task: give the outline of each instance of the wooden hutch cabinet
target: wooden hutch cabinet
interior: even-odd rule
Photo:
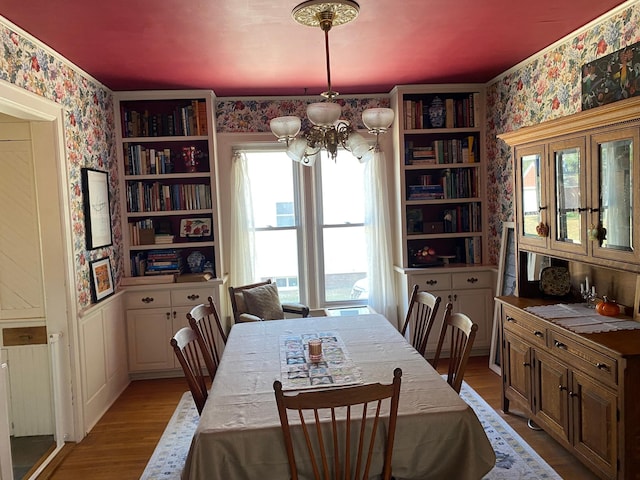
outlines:
[[[640,331],[632,322],[624,326],[630,329],[604,328],[580,329],[561,319],[556,308],[566,308],[599,324],[598,313],[575,310],[583,307],[575,293],[583,278],[573,271],[604,271],[612,282],[640,271],[640,223],[632,213],[640,211],[640,98],[636,97],[499,136],[513,148],[516,200],[517,296],[498,297],[504,412],[514,409],[523,412],[603,479],[636,479],[640,470],[640,404],[635,394],[640,384]],[[571,293],[558,299],[543,295],[530,271],[531,259],[539,256],[567,265],[571,276]],[[635,283],[621,280],[616,288],[634,291]],[[620,321],[631,322],[638,317],[637,311],[633,316],[618,315]]]

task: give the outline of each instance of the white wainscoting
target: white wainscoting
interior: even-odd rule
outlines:
[[[125,317],[122,293],[118,293],[89,308],[80,315],[79,326],[82,384],[82,394],[85,429],[88,433],[128,385],[130,381],[128,373]]]

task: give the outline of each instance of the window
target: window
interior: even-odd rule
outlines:
[[[319,306],[353,303],[353,299],[363,300],[367,297],[366,281],[367,260],[364,226],[364,166],[346,151],[340,151],[336,163],[323,154],[312,168],[304,167],[293,161],[282,151],[264,151],[244,149],[251,192],[253,218],[255,229],[255,274],[257,278],[270,278],[277,282],[282,302],[301,302]]]

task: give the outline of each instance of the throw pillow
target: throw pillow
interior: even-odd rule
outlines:
[[[273,283],[244,290],[244,299],[248,312],[265,320],[284,319],[284,313],[280,301],[276,284]]]

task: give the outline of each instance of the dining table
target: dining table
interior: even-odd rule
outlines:
[[[238,480],[249,479],[266,480],[291,478],[273,388],[274,380],[282,380],[284,360],[283,339],[331,331],[339,340],[357,374],[347,378],[358,383],[391,383],[395,367],[403,369],[395,441],[393,446],[392,467],[394,479],[480,479],[495,466],[495,453],[476,414],[385,317],[379,314],[300,318],[235,324],[230,331],[223,355],[194,435],[182,474],[182,480]],[[323,388],[342,388],[339,384]],[[302,473],[300,478],[311,478]]]

